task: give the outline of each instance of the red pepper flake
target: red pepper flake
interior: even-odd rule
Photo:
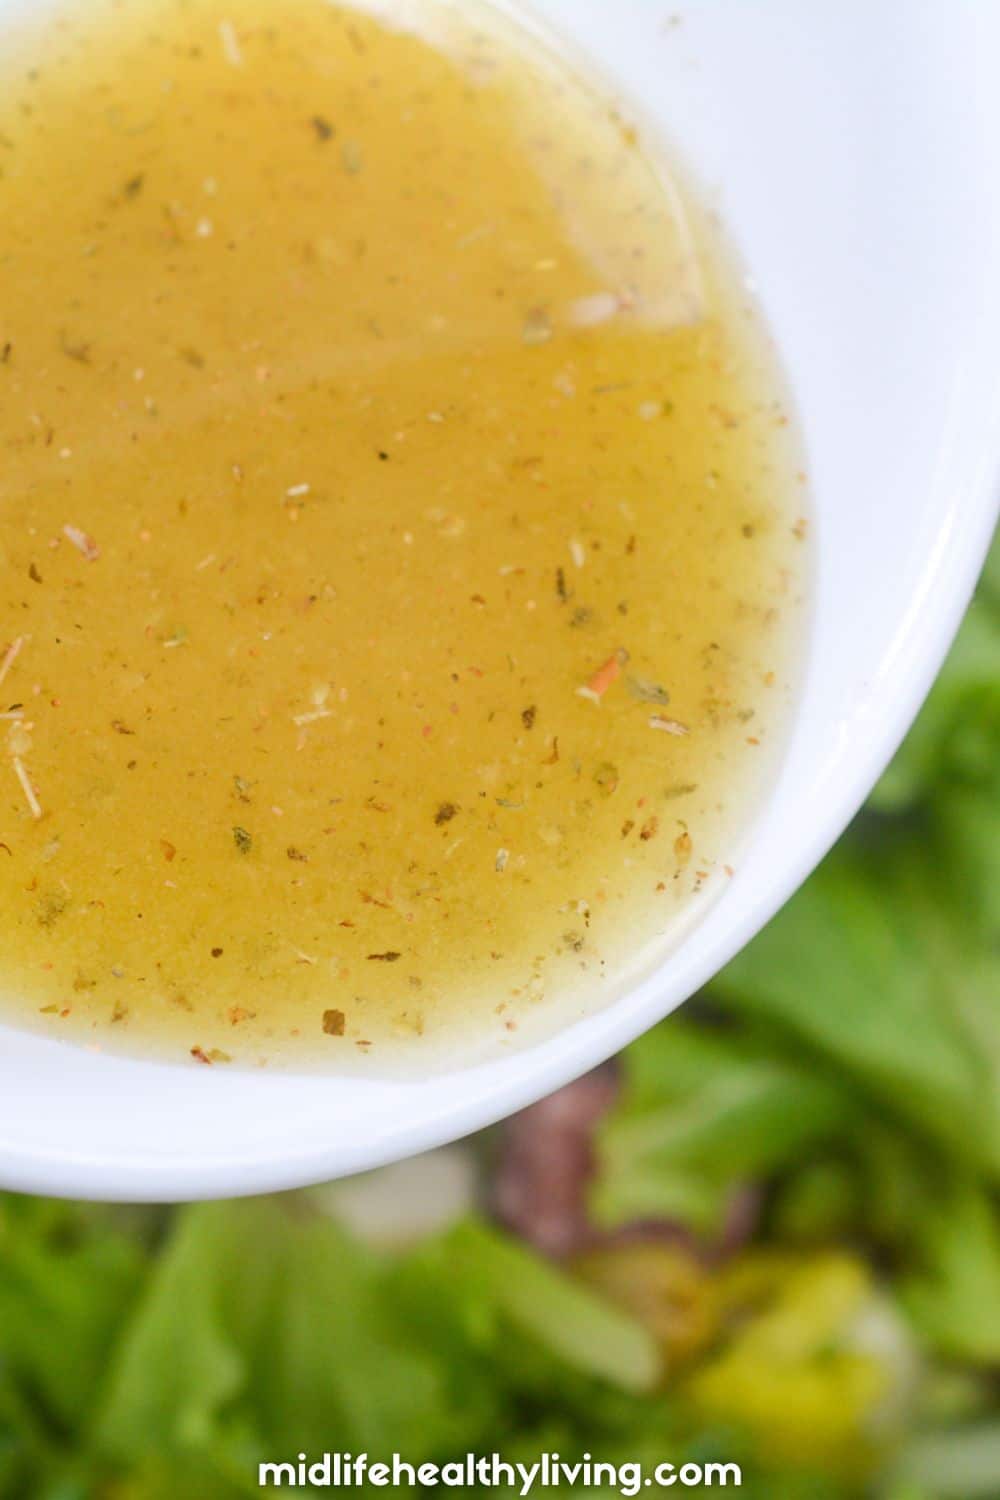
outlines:
[[[674,852],[680,866],[686,864],[690,859],[693,847],[693,842],[690,833],[685,830],[674,840]]]
[[[599,704],[605,693],[621,676],[623,666],[627,663],[630,654],[623,648],[618,648],[592,675],[586,684],[576,689],[577,694]]]
[[[398,961],[401,957],[401,952],[393,950],[389,950],[381,953],[371,953],[367,955],[367,961],[377,961],[390,963]]]
[[[643,841],[648,841],[655,837],[659,829],[659,819],[655,815],[648,818],[644,823],[640,831],[640,839]]]
[[[205,1065],[211,1065],[212,1060],[200,1045],[195,1045],[190,1050],[190,1055],[199,1062]]]
[[[176,855],[176,847],[168,840],[161,838],[159,842],[164,857],[167,862],[172,862]]]

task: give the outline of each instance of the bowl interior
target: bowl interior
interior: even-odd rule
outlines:
[[[655,3],[645,0],[535,0],[534,14],[596,61],[619,94],[658,128],[719,211],[748,268],[779,347],[804,430],[817,526],[814,633],[800,713],[783,772],[734,881],[661,969],[607,1009],[533,1049],[418,1083],[202,1070],[112,1058],[0,1027],[0,1185],[34,1191],[109,1198],[164,1200],[262,1191],[351,1172],[456,1137],[522,1106],[614,1052],[699,987],[770,917],[828,848],[872,785],[918,707],[961,616],[994,524],[1000,449],[1000,296],[994,271],[1000,249],[1000,100],[988,68],[1000,42],[1000,9],[898,0],[874,8],[858,0]],[[0,0],[1,16],[25,0]]]

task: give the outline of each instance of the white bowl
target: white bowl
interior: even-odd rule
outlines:
[[[536,15],[595,59],[621,96],[656,124],[718,209],[748,266],[781,352],[803,423],[815,504],[818,570],[815,624],[800,712],[783,773],[733,882],[661,969],[613,1005],[542,1044],[488,1063],[410,1083],[176,1067],[106,1056],[0,1027],[0,1183],[11,1188],[105,1199],[167,1200],[265,1191],[353,1172],[463,1135],[532,1101],[618,1050],[708,980],[774,913],[824,854],[870,789],[918,708],[966,606],[994,524],[1000,460],[1000,93],[994,78],[1000,47],[1000,7],[942,0],[743,0],[535,0]]]

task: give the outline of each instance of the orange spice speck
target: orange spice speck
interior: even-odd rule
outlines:
[[[599,703],[607,690],[620,678],[623,665],[628,659],[628,654],[623,648],[619,648],[594,672],[585,685],[577,688],[577,693]]]

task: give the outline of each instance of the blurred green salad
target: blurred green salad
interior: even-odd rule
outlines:
[[[848,835],[787,909],[706,992],[604,1069],[482,1138],[346,1183],[278,1198],[166,1210],[117,1208],[0,1196],[0,1496],[5,1500],[222,1500],[257,1493],[256,1463],[335,1448],[442,1462],[471,1450],[531,1459],[542,1449],[637,1461],[731,1459],[746,1466],[742,1493],[774,1500],[997,1500],[1000,1489],[1000,555],[996,550],[946,670],[902,751]]]

